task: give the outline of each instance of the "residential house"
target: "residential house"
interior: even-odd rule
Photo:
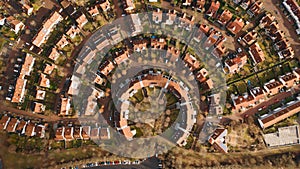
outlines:
[[[248,45],[249,45],[253,44],[256,40],[258,34],[257,33],[255,30],[253,30],[249,32],[241,39]]]
[[[44,22],[42,27],[33,39],[32,44],[33,44],[38,47],[39,47],[44,43],[46,42],[49,37],[51,32],[55,26],[56,25],[61,21],[63,20],[63,18],[59,13],[55,11],[50,15],[49,19],[48,19]]]
[[[183,60],[184,60],[184,61],[186,65],[187,66],[188,66],[191,71],[195,71],[195,70],[199,69],[201,64],[200,63],[194,56],[188,53],[186,53],[186,54]]]
[[[45,136],[45,126],[40,124],[41,125],[36,125],[34,129],[34,135],[40,138],[44,138]]]
[[[100,135],[99,136],[101,140],[106,140],[110,139],[110,133],[109,128],[101,128],[100,131]]]
[[[59,48],[57,49],[62,49],[69,44],[69,42],[66,36],[64,35],[63,35],[60,40],[56,43],[56,46]]]
[[[46,75],[42,73],[41,75],[40,73],[40,82],[39,86],[47,88],[50,88],[50,81],[46,76]]]
[[[293,87],[296,83],[297,81],[298,83],[299,78],[296,78],[298,77],[294,74],[292,73],[288,73],[279,77],[279,81],[285,86],[288,88],[289,88]]]
[[[26,55],[25,60],[23,64],[20,72],[20,76],[18,77],[23,78],[25,78],[25,76],[30,76],[30,74],[33,69],[34,64],[35,62],[35,58],[30,54],[26,53]]]
[[[1,15],[0,16],[0,26],[3,26],[6,22],[6,17],[5,17]]]
[[[63,0],[59,3],[61,4],[63,8],[59,11],[60,13],[64,11],[66,13],[72,16],[76,11],[76,9],[72,3],[73,2],[71,2],[68,0]]]
[[[75,19],[77,23],[79,28],[82,29],[83,29],[83,26],[88,23],[88,21],[86,17],[83,13],[78,13],[76,18]]]
[[[135,7],[135,5],[133,1],[131,0],[124,0],[124,10],[128,13],[132,13],[134,11]]]
[[[291,116],[292,116],[300,111],[300,101],[298,100],[296,101],[294,101],[290,102],[283,106],[274,110],[270,113],[264,115],[259,118],[258,121],[261,128],[264,129],[269,127]]]
[[[46,106],[41,103],[35,102],[34,101],[34,106],[33,113],[43,113],[45,110]]]
[[[259,27],[261,28],[268,27],[270,24],[271,26],[271,24],[275,19],[275,17],[270,13],[266,13],[264,17],[258,22],[260,22]]]
[[[251,16],[249,17],[257,16],[261,11],[263,6],[263,2],[259,1],[255,1],[248,10],[247,13]]]
[[[244,9],[245,10],[247,10],[251,4],[253,2],[250,0],[243,0],[243,1],[240,5],[240,7]]]
[[[68,95],[72,95],[73,96],[78,95],[79,91],[80,83],[81,83],[79,77],[78,77],[74,75],[72,75],[71,79],[71,83],[69,88],[68,91]]]
[[[80,33],[80,29],[74,25],[70,27],[70,28],[66,33],[66,35],[72,39],[76,37],[76,35],[79,35]]]
[[[227,134],[227,129],[219,128],[215,130],[213,134],[209,137],[208,142],[218,151],[222,153],[227,153],[228,151],[227,144],[226,146],[225,138]]]
[[[15,103],[19,103],[23,102],[23,101],[25,94],[25,89],[27,81],[27,79],[22,79],[24,78],[19,77],[16,82],[14,94],[12,99],[11,102]]]
[[[242,52],[238,54],[237,55],[235,58],[226,60],[225,63],[225,67],[224,71],[227,73],[232,73],[230,74],[238,72],[247,62],[247,54],[244,52]]]
[[[205,82],[207,79],[206,77],[208,76],[208,71],[204,68],[202,68],[196,75],[197,82],[198,81],[201,83]]]
[[[165,39],[163,38],[158,38],[160,39],[155,38],[151,38],[151,48],[154,49],[166,49],[167,47],[167,43]]]
[[[210,6],[208,10],[206,11],[206,15],[208,15],[210,17],[215,18],[217,15],[217,11],[219,10],[220,6],[220,2],[218,1],[214,2],[216,1],[212,1]]]
[[[5,130],[6,129],[9,122],[11,118],[9,116],[5,115],[4,114],[0,120],[0,130]]]
[[[218,22],[223,26],[224,26],[232,19],[233,15],[228,9],[225,9],[222,13],[218,18]]]
[[[61,116],[67,115],[71,115],[71,102],[70,98],[61,98],[61,106],[59,115],[63,115]]]
[[[249,53],[255,64],[257,64],[264,61],[265,60],[265,56],[264,53],[261,48],[259,44],[257,42],[253,44],[249,47]]]
[[[282,58],[293,58],[295,54],[295,53],[292,47],[289,47],[279,52],[278,53],[279,57]]]
[[[65,141],[70,141],[74,140],[73,134],[74,132],[74,127],[64,127],[64,135]]]
[[[56,65],[52,64],[46,64],[46,66],[43,73],[48,74],[46,75],[50,75],[56,67]]]
[[[299,5],[296,0],[283,0],[282,3],[284,7],[285,7],[289,14],[293,19],[295,24],[294,24],[296,28],[296,32],[299,36],[300,34],[300,9]]]
[[[172,46],[168,46],[168,47],[166,55],[167,60],[168,58],[167,62],[169,61],[173,63],[177,61],[178,61],[178,59],[180,56],[180,50],[179,50]]]
[[[250,94],[254,97],[255,101],[255,104],[257,104],[265,100],[266,94],[264,90],[260,87],[256,87],[251,89],[250,90]]]
[[[44,100],[46,93],[46,91],[41,90],[37,90],[36,97],[37,100]]]
[[[208,50],[215,45],[221,36],[221,33],[217,31],[212,31],[203,44],[203,48],[206,50]]]
[[[60,127],[56,129],[55,138],[56,141],[64,141],[65,140],[64,133],[65,127]]]
[[[169,10],[167,14],[166,13],[167,16],[166,25],[173,25],[173,24],[175,21],[177,17],[177,11],[175,10]]]
[[[283,87],[283,84],[281,82],[274,79],[273,79],[268,82],[269,83],[264,84],[264,89],[266,90],[267,94],[272,95],[274,95],[280,92],[280,91]]]
[[[60,55],[59,50],[58,52],[57,48],[53,47],[51,50],[51,52],[48,56],[48,58],[52,59],[50,60],[56,61]]]
[[[83,140],[87,140],[90,139],[91,127],[92,126],[83,126],[81,127],[82,131],[81,129],[82,133],[81,134],[83,139]]]
[[[181,24],[177,26],[180,27],[181,27],[187,30],[188,31],[192,30],[194,23],[194,18],[195,20],[194,16],[187,16],[187,15],[185,12],[182,16],[182,17],[179,18],[180,23]]]
[[[147,40],[143,39],[144,40],[133,40],[132,45],[133,43],[133,50],[136,52],[140,52],[147,49],[147,43],[148,45]]]
[[[190,6],[192,2],[192,0],[183,0],[182,3],[183,6]]]
[[[161,23],[162,21],[163,14],[161,10],[158,8],[156,10],[152,12],[152,18],[153,22],[155,22],[157,24]]]
[[[124,62],[129,58],[129,54],[127,50],[126,51],[116,52],[116,58],[115,56],[114,60],[117,65],[119,65]]]
[[[107,11],[112,8],[110,7],[111,5],[109,1],[107,0],[105,0],[105,1],[99,4],[103,12],[107,12]]]
[[[16,128],[18,124],[18,120],[15,118],[11,118],[6,127],[6,131],[10,133],[15,132]]]
[[[93,17],[94,17],[100,14],[100,13],[97,6],[93,6],[88,9],[88,13]]]
[[[25,131],[25,135],[29,137],[35,136],[34,130],[36,125],[33,123],[29,121],[26,126]]]
[[[113,69],[115,68],[114,64],[110,61],[105,61],[99,68],[99,72],[105,76],[108,76]]]
[[[23,120],[18,120],[18,124],[16,129],[15,132],[22,135],[25,133],[25,129],[27,124],[27,122]]]
[[[14,31],[15,34],[18,34],[24,27],[25,29],[25,25],[23,23],[12,16],[10,16],[6,18],[6,22],[11,29],[13,31]]]
[[[254,106],[256,101],[253,95],[251,94],[245,93],[241,96],[233,96],[232,99],[233,104],[236,111],[242,111],[246,110],[249,107]]]
[[[197,10],[201,12],[203,9],[206,1],[204,0],[197,0],[196,5]]]
[[[235,35],[241,31],[245,24],[242,18],[237,18],[233,21],[232,21],[229,23],[228,24],[226,27],[228,30],[229,31],[233,34]]]

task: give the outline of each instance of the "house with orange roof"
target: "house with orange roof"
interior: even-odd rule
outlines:
[[[218,22],[223,26],[224,26],[232,19],[233,15],[228,9],[225,9],[222,13],[218,18]]]
[[[74,140],[73,134],[74,132],[74,127],[64,127],[64,135],[65,141],[70,141]]]
[[[259,124],[262,129],[268,128],[269,127],[283,120],[296,114],[300,111],[300,101],[298,100],[294,101],[292,101],[283,106],[276,109],[271,112],[272,113],[265,114],[258,119]]]
[[[182,3],[183,6],[190,6],[192,2],[192,0],[183,0]]]
[[[211,29],[209,28],[210,27],[204,24],[200,24],[199,29],[193,39],[194,40],[199,43],[203,38],[207,37],[207,36],[209,33]]]
[[[81,132],[82,128],[80,127],[74,127],[73,136],[75,140],[78,140],[83,139],[81,135],[82,130]]]
[[[34,131],[35,127],[35,124],[29,121],[26,126],[25,131],[25,135],[29,137],[31,137],[35,135]]]
[[[292,18],[294,22],[294,26],[296,27],[296,31],[297,35],[300,35],[300,6],[298,1],[294,0],[285,0],[281,1],[282,3],[282,4],[286,10],[290,17],[291,18]]]
[[[105,0],[105,1],[99,4],[103,12],[105,12],[109,10],[110,9],[112,8],[110,7],[111,5],[109,1],[107,0]]]
[[[82,29],[84,25],[88,23],[88,19],[86,17],[83,13],[80,13],[76,19],[75,19],[77,23],[79,28]]]
[[[175,21],[177,17],[177,11],[175,10],[169,10],[167,14],[166,13],[167,17],[166,24],[169,25],[173,25],[173,24]]]
[[[221,35],[221,33],[217,31],[212,31],[203,44],[203,48],[207,50],[208,50],[216,44],[219,39]]]
[[[79,77],[78,77],[74,75],[72,75],[71,80],[70,78],[71,82],[70,86],[68,90],[68,95],[73,95],[71,96],[78,95],[79,91],[80,83],[81,83]]]
[[[207,69],[203,68],[196,74],[196,79],[201,83],[205,82],[207,79],[206,77],[208,76],[208,72]]]
[[[266,13],[264,17],[258,22],[260,22],[259,25],[260,28],[263,28],[270,25],[275,19],[275,17],[270,13]]]
[[[253,44],[249,47],[249,53],[251,57],[255,64],[257,64],[263,62],[265,60],[265,56],[264,53],[261,48],[259,44],[257,42]]]
[[[192,30],[192,28],[194,24],[194,20],[195,20],[194,16],[188,16],[185,12],[182,16],[182,17],[179,18],[180,24],[179,26],[178,24],[178,26],[183,28],[187,30],[188,31]]]
[[[36,97],[36,99],[40,100],[44,100],[46,93],[46,91],[41,90],[37,90]]]
[[[156,10],[152,12],[152,21],[156,23],[157,24],[161,23],[162,21],[163,14],[161,10],[158,8]]]
[[[273,34],[269,34],[269,37],[273,40],[271,41],[276,42],[284,39],[285,35],[284,31],[280,30],[278,30]]]
[[[204,0],[197,0],[196,4],[197,10],[201,12],[203,9],[206,1]]]
[[[124,6],[125,4],[124,10],[128,13],[132,13],[134,11],[135,7],[135,5],[133,1],[131,0],[124,0],[125,2]]]
[[[105,76],[108,76],[110,73],[111,72],[113,71],[115,67],[113,63],[110,61],[105,61],[99,68],[99,72]]]
[[[143,39],[144,40],[133,40],[132,45],[133,43],[133,50],[136,52],[140,52],[147,49],[147,44],[148,44],[147,40]]]
[[[51,52],[48,57],[49,58],[54,61],[56,61],[60,55],[59,51],[54,47],[51,49]]]
[[[158,38],[160,39],[156,38],[151,38],[151,48],[156,49],[166,49],[167,45],[167,43],[165,39],[163,38]]]
[[[250,90],[250,94],[254,97],[255,101],[255,104],[257,104],[265,100],[266,98],[266,94],[264,90],[260,87],[255,87],[251,89]]]
[[[118,65],[119,65],[124,62],[129,58],[129,53],[126,49],[126,51],[116,52],[116,57],[114,58],[114,62]]]
[[[44,138],[45,136],[45,126],[40,124],[38,125],[36,125],[34,129],[34,135],[40,138]]]
[[[100,14],[100,13],[97,6],[92,6],[88,9],[88,13],[93,17],[94,17]]]
[[[25,129],[27,124],[27,122],[23,120],[19,120],[16,130],[16,133],[23,134],[25,133]]]
[[[69,98],[61,98],[61,106],[60,110],[59,115],[63,116],[72,115],[70,114],[71,112],[70,113],[71,105],[71,99]]]
[[[224,56],[226,54],[227,50],[227,48],[222,44],[224,43],[220,43],[213,49],[212,54],[212,55],[216,57],[216,58],[220,58]]]
[[[290,72],[286,74],[279,77],[279,81],[285,86],[288,88],[290,88],[294,86],[299,81],[299,77],[298,79],[297,77],[294,73],[290,73]]]
[[[272,37],[272,35],[274,35],[279,29],[279,25],[277,21],[272,22],[269,26],[267,26],[269,25],[265,26],[265,30],[266,34]]]
[[[167,52],[166,54],[166,58],[168,58],[168,61],[166,62],[171,61],[169,62],[174,62],[178,61],[178,60],[180,56],[180,50],[179,50],[172,46],[168,46]]]
[[[6,127],[6,131],[10,133],[13,132],[15,132],[16,128],[18,124],[18,120],[15,118],[11,118]]]
[[[292,47],[289,47],[279,52],[278,53],[279,57],[282,58],[293,58],[295,54],[295,53]]]
[[[96,128],[92,128],[91,131],[90,138],[93,140],[98,140],[99,139],[99,135],[100,131],[99,133],[100,130],[97,126]]]
[[[64,35],[63,35],[60,40],[56,43],[56,46],[59,48],[57,49],[62,49],[69,44],[69,42],[66,36]]]
[[[204,83],[203,82],[201,86],[204,91],[206,90],[210,90],[214,88],[214,84],[212,80],[213,79],[207,79]]]
[[[218,151],[222,153],[226,153],[228,152],[228,148],[225,142],[225,138],[227,135],[227,129],[219,128],[215,130],[213,134],[209,137],[208,142]]]
[[[11,118],[9,116],[5,115],[1,117],[3,118],[0,119],[0,130],[5,130],[6,129],[9,122]]]
[[[243,0],[243,1],[240,5],[240,7],[244,9],[245,10],[247,10],[250,6],[252,2],[250,1],[252,0]]]
[[[82,131],[81,129],[81,135],[84,141],[85,140],[89,140],[90,139],[91,127],[92,126],[83,126],[81,127]]]
[[[183,60],[184,60],[184,61],[186,65],[187,66],[188,66],[191,71],[196,71],[194,70],[199,69],[201,64],[200,63],[194,56],[188,53],[186,53],[186,54]]]
[[[293,71],[293,75],[294,73],[299,81],[300,79],[300,68],[294,68]]]
[[[258,34],[257,33],[255,30],[253,30],[249,32],[241,39],[248,45],[249,45],[253,44],[256,40]]]
[[[94,82],[99,85],[101,85],[101,86],[106,84],[106,80],[99,75],[97,74],[95,79]]]
[[[66,33],[66,35],[72,39],[76,37],[75,36],[80,34],[80,29],[74,25],[70,27],[70,28]]]
[[[22,7],[24,11],[27,15],[31,15],[33,11],[33,6],[30,4],[24,2],[23,0],[23,4],[21,0]]]
[[[23,78],[26,76],[24,75],[29,76],[30,76],[30,74],[33,69],[33,68],[35,62],[35,58],[30,54],[26,53],[25,61],[24,62],[22,66],[21,73],[20,71],[20,75],[19,77]]]
[[[219,10],[220,6],[220,2],[218,1],[214,2],[216,1],[212,1],[208,10],[206,11],[206,15],[210,17],[215,18],[217,15],[217,11]]]
[[[110,139],[110,132],[108,126],[107,128],[103,128],[103,126],[100,130],[100,132],[99,136],[101,140],[106,140]]]
[[[247,109],[249,107],[254,106],[256,101],[253,95],[252,94],[244,93],[241,97],[240,95],[238,96],[233,96],[232,99],[233,104],[236,111],[243,111]]]
[[[56,67],[56,65],[52,64],[46,64],[46,66],[44,70],[44,73],[50,75]]]
[[[278,94],[280,91],[284,86],[281,82],[274,79],[273,79],[268,82],[264,84],[264,89],[266,90],[267,94],[272,95]]]
[[[10,16],[6,18],[6,22],[11,29],[13,31],[14,31],[15,34],[18,34],[24,27],[25,29],[25,25],[21,22],[12,16]]]
[[[242,18],[237,18],[233,21],[229,22],[227,26],[226,25],[227,30],[231,32],[231,33],[235,35],[241,31],[245,24]]]
[[[34,107],[33,112],[36,113],[43,113],[45,110],[46,106],[41,103],[35,102],[34,103]]]
[[[233,74],[234,73],[238,72],[247,62],[247,58],[248,58],[246,53],[244,52],[242,52],[238,54],[235,58],[226,60],[225,62],[225,66],[224,70],[225,72]]]
[[[19,77],[16,82],[14,94],[12,99],[11,102],[15,103],[19,103],[23,102],[23,101],[25,94],[25,89],[27,81],[27,79],[24,79]]]
[[[256,16],[262,11],[263,3],[264,2],[259,1],[255,1],[248,10],[247,12],[250,16],[251,17]]]
[[[40,76],[40,82],[39,86],[47,88],[51,87],[50,86],[50,79],[47,78],[45,74],[41,73]]]
[[[55,11],[50,15],[49,19],[48,19],[44,22],[42,27],[33,39],[32,44],[33,44],[38,47],[39,47],[44,43],[46,42],[50,35],[50,34],[55,26],[56,25],[61,21],[63,20],[63,18],[59,13]]]
[[[64,141],[65,140],[64,133],[65,127],[60,127],[56,129],[55,137],[55,141]]]

